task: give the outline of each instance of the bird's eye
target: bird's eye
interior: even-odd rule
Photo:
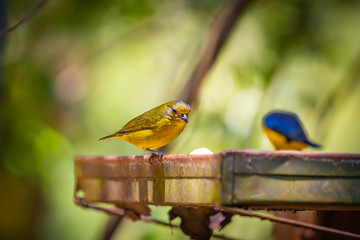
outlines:
[[[176,115],[177,111],[173,108],[172,109],[173,113],[175,113]]]

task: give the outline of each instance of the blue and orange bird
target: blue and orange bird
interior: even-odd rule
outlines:
[[[263,128],[266,135],[277,151],[278,150],[296,150],[300,151],[309,146],[316,148],[320,148],[321,146],[317,144],[310,141],[307,137],[304,131],[300,120],[296,114],[290,112],[280,111],[270,111],[263,119]]]

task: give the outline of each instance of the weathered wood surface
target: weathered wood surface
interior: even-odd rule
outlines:
[[[77,189],[83,192],[85,201],[89,203],[101,202],[112,203],[135,202],[160,205],[230,205],[261,209],[324,210],[360,210],[360,154],[343,154],[242,150],[228,150],[219,154],[203,155],[165,155],[162,160],[162,164],[148,162],[149,156],[133,156],[75,157],[75,172]]]
[[[233,170],[227,170],[221,174],[228,179],[222,186],[230,184],[232,188],[231,195],[223,193],[222,204],[237,205],[246,206],[254,208],[286,209],[331,210],[360,209],[360,155],[354,154],[337,154],[315,153],[288,151],[272,151],[230,150],[223,153],[223,165],[233,165]]]
[[[77,187],[84,192],[84,200],[87,202],[104,202],[108,203],[137,202],[152,204],[167,205],[195,205],[214,204],[220,202],[220,155],[165,155],[162,160],[161,164],[155,163],[151,164],[148,162],[149,156],[132,156],[80,157],[75,157]]]

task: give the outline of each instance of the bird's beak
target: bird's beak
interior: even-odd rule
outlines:
[[[180,118],[181,120],[187,123],[188,123],[188,115],[187,114],[183,114]]]

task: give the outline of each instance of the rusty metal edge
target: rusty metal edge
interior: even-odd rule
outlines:
[[[360,154],[354,153],[330,153],[316,152],[294,151],[265,151],[261,150],[243,149],[230,149],[222,152],[219,154],[224,155],[238,154],[253,155],[259,157],[293,157],[304,158],[304,159],[308,158],[329,159],[336,161],[348,160],[352,160],[356,159],[360,161]]]

